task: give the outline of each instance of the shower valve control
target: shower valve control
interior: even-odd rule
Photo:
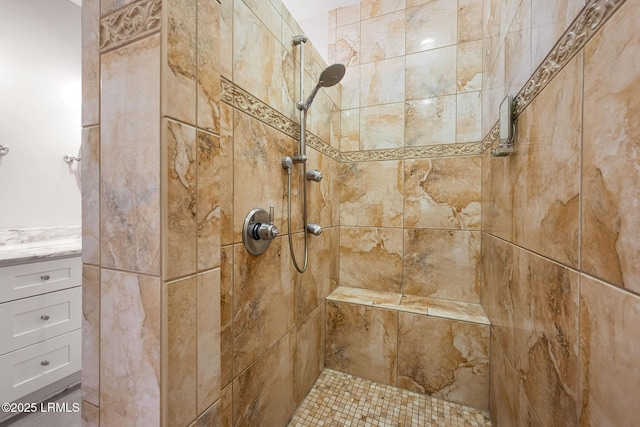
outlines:
[[[243,242],[248,252],[253,255],[259,255],[265,252],[270,245],[271,241],[277,237],[280,232],[273,222],[274,216],[274,209],[271,205],[269,215],[264,209],[258,208],[252,210],[245,219],[243,229]]]

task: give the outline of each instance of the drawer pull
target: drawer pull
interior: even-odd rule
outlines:
[[[40,318],[42,319],[40,320],[47,321],[51,318],[50,317],[49,315],[42,315]]]
[[[46,274],[41,276],[41,280],[45,280],[45,281],[50,279],[51,278],[50,275]]]
[[[43,366],[47,366],[51,363],[47,360],[43,360],[42,362],[41,360],[41,365]]]

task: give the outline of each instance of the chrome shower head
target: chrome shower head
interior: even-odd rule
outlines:
[[[345,75],[346,68],[343,64],[334,64],[326,68],[320,75],[318,83],[314,88],[308,98],[304,103],[300,102],[297,105],[298,109],[306,111],[310,106],[320,87],[331,87],[339,83]]]
[[[341,81],[344,76],[346,71],[346,67],[342,64],[337,63],[330,66],[325,69],[321,74],[319,79],[318,86],[326,87],[330,87],[335,85]]]

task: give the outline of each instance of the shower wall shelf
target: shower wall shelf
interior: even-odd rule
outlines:
[[[516,128],[515,121],[513,97],[511,94],[507,94],[500,105],[499,112],[499,143],[497,147],[490,152],[493,157],[503,157],[508,156],[516,151],[515,143],[516,135]]]

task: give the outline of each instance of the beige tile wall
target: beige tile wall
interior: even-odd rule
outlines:
[[[283,425],[314,382],[324,365],[324,299],[337,285],[339,248],[338,165],[336,159],[309,148],[309,168],[321,169],[325,178],[320,184],[309,184],[309,220],[320,223],[326,230],[319,238],[311,238],[309,268],[304,276],[293,270],[287,241],[286,176],[279,158],[295,154],[299,58],[290,38],[302,31],[279,1],[143,0],[102,2],[87,1],[83,10],[84,105],[83,110],[85,173],[85,264],[83,400],[89,410],[84,424],[121,425],[232,425]],[[307,119],[315,145],[338,152],[340,125],[340,90],[335,88],[319,93]],[[241,226],[251,208],[275,206],[275,222],[282,233],[263,257],[249,256],[242,243]],[[302,235],[300,177],[293,178],[293,239],[298,258],[302,258]],[[325,65],[311,43],[306,43],[307,94]],[[253,97],[258,107],[226,99],[221,104],[221,76]],[[280,127],[263,114],[271,108],[281,115]]]
[[[367,1],[334,11],[331,20],[334,59],[349,66],[341,89],[322,90],[309,113],[309,130],[326,143],[324,151],[361,152],[367,161],[386,157],[366,150],[386,150],[394,160],[344,162],[309,148],[309,166],[323,170],[326,179],[310,186],[310,219],[326,227],[320,238],[311,238],[310,272],[301,277],[292,268],[286,240],[285,179],[278,157],[295,152],[295,136],[233,99],[220,103],[220,75],[295,123],[299,65],[290,38],[301,30],[280,2],[191,0],[85,1],[83,9],[83,115],[85,287],[85,310],[83,393],[86,425],[134,422],[152,424],[242,425],[245,421],[281,425],[307,391],[323,365],[324,298],[340,281],[353,286],[470,301],[482,300],[492,322],[491,414],[503,423],[552,425],[569,420],[586,424],[623,424],[638,417],[631,399],[638,390],[628,373],[637,362],[631,323],[637,316],[637,217],[633,208],[638,202],[636,103],[638,41],[633,30],[640,8],[630,1],[605,25],[535,99],[528,98],[519,119],[520,152],[510,158],[496,160],[479,156],[413,159],[405,153],[445,153],[435,146],[479,142],[497,120],[497,107],[506,91],[518,92],[583,6],[580,0],[549,2],[483,0],[437,1]],[[238,229],[250,208],[276,206],[276,221],[283,233],[262,258],[247,259]],[[309,43],[305,62],[307,94],[325,65]],[[592,0],[586,5],[599,13],[603,2]],[[300,254],[302,233],[295,233],[296,254]],[[296,206],[293,229],[302,228]],[[481,232],[483,257],[480,264],[478,239]],[[396,366],[387,359],[380,372]],[[300,204],[299,191],[291,201]]]
[[[208,418],[221,395],[220,328],[221,258],[221,180],[217,173],[221,158],[219,93],[220,81],[218,68],[220,4],[213,0],[156,0],[100,2],[89,0],[83,4],[83,150],[85,174],[83,181],[84,266],[83,391],[84,425],[188,425],[201,415]]]
[[[332,58],[347,65],[347,71],[342,87],[341,153],[362,152],[363,161],[346,161],[340,167],[340,266],[340,284],[347,286],[476,302],[480,300],[479,250],[481,157],[440,157],[440,146],[481,142],[482,68],[482,2],[478,0],[459,2],[431,1],[370,1],[340,8],[330,13],[330,28],[335,28],[335,45],[329,46]],[[436,158],[412,159],[404,148],[426,149],[427,154],[431,145]],[[383,160],[385,153],[391,154],[390,160]],[[455,277],[450,275],[455,265]]]
[[[491,420],[498,425],[634,425],[640,413],[632,397],[638,395],[640,388],[635,367],[640,361],[637,332],[630,327],[640,316],[638,249],[640,224],[635,206],[640,202],[638,167],[637,89],[640,73],[637,65],[640,40],[632,27],[640,16],[638,2],[569,1],[485,1],[485,83],[484,130],[495,123],[498,101],[508,91],[518,95],[517,152],[506,158],[492,159],[488,152],[483,155],[482,202],[482,303],[491,321]],[[569,30],[552,51],[553,44],[569,26]]]

